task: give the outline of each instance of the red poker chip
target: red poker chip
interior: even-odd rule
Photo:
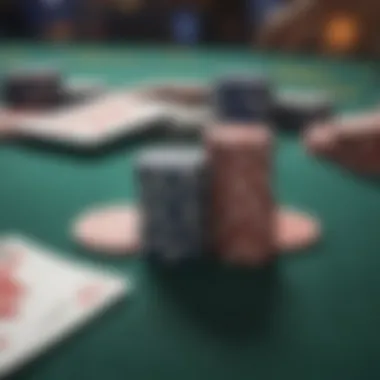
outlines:
[[[72,235],[77,242],[85,248],[91,251],[112,255],[125,255],[134,253],[140,248],[140,215],[136,206],[121,204],[94,208],[80,216],[74,223],[72,230]]]
[[[271,171],[273,147],[271,131],[262,124],[238,124],[213,125],[205,131],[204,137],[211,170],[210,233],[211,245],[222,261],[243,265],[258,266],[267,262],[274,257],[273,243],[273,214],[274,204],[272,196],[270,175]]]

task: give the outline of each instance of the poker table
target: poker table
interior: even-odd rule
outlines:
[[[158,268],[137,257],[98,257],[76,246],[69,234],[71,221],[80,213],[92,205],[136,200],[136,189],[133,178],[133,158],[139,150],[162,141],[152,137],[129,142],[104,154],[83,156],[46,147],[3,141],[0,147],[0,227],[3,232],[19,232],[66,253],[70,258],[98,264],[127,275],[135,284],[134,292],[114,308],[76,334],[12,376],[16,380],[117,379],[149,380],[186,379],[314,380],[364,380],[380,378],[380,275],[380,182],[372,178],[361,178],[323,161],[307,156],[296,135],[280,134],[277,140],[274,179],[275,194],[279,203],[311,212],[319,217],[323,224],[324,236],[318,244],[302,253],[280,257],[275,265],[263,269],[234,268],[206,262],[175,269]],[[231,71],[265,70],[279,89],[291,88],[325,90],[333,94],[340,112],[375,106],[379,98],[379,70],[369,62],[351,62],[300,56],[285,56],[230,49],[183,50],[164,47],[132,46],[63,46],[8,44],[1,49],[0,63],[2,70],[21,62],[58,64],[67,75],[99,76],[111,85],[130,84],[165,78],[207,80]]]

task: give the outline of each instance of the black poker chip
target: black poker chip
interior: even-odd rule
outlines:
[[[270,115],[273,104],[272,87],[270,82],[264,75],[237,75],[227,76],[217,80],[213,87],[212,95],[212,99],[214,111],[218,119],[225,122],[236,122],[249,123],[259,121],[267,121]]]
[[[28,68],[29,69],[16,70],[7,74],[3,80],[2,96],[4,104],[10,107],[32,109],[46,109],[54,107],[60,104],[62,100],[63,79],[61,74],[58,70],[46,68],[42,69]]]
[[[334,115],[334,105],[331,99],[326,94],[310,92],[303,92],[291,92],[279,93],[275,99],[272,114],[272,121],[277,130],[294,131],[298,132],[301,131],[313,123],[326,121]]]

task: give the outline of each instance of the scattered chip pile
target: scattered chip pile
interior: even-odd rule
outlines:
[[[355,172],[372,175],[373,174],[380,174],[380,113],[374,112],[336,118],[326,123],[313,125],[306,133],[304,138],[307,149],[314,155],[324,157],[333,161],[346,168]]]

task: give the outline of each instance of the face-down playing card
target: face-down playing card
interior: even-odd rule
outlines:
[[[211,98],[211,88],[206,84],[195,80],[173,79],[162,79],[159,81],[150,81],[145,85],[143,84],[138,90],[142,97],[162,106],[165,107],[168,114],[169,124],[168,122],[169,132],[176,134],[186,133],[192,131],[196,132],[204,127],[213,116],[210,100]]]
[[[107,93],[79,106],[30,115],[18,122],[16,129],[18,134],[45,140],[81,146],[97,146],[121,136],[139,133],[148,130],[158,122],[165,119],[167,115],[165,107],[161,106],[139,96],[126,91],[116,91],[111,93]]]
[[[62,258],[59,254],[54,252],[26,239],[16,236],[11,236],[0,239],[0,378],[21,366],[64,338],[69,334],[102,312],[130,291],[131,287],[127,279]]]

